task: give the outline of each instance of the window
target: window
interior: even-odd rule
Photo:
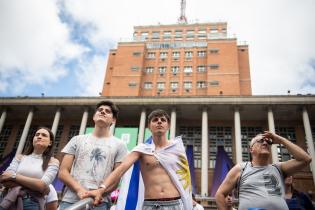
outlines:
[[[158,39],[160,35],[160,32],[158,31],[153,31],[152,34],[152,38],[154,39]]]
[[[160,90],[164,90],[165,88],[165,82],[157,82],[157,89]]]
[[[136,87],[137,85],[137,83],[135,82],[129,82],[128,86],[131,87]]]
[[[218,54],[219,50],[220,49],[213,48],[208,51],[212,54]]]
[[[170,39],[171,37],[171,31],[164,31],[163,34],[163,38],[166,39]]]
[[[131,71],[137,71],[141,68],[137,66],[136,66],[132,66],[131,69]]]
[[[198,51],[197,53],[198,57],[205,57],[206,55],[206,51]]]
[[[179,71],[179,66],[172,66],[171,68],[172,74],[176,75]]]
[[[186,31],[187,35],[194,35],[194,30],[188,30]]]
[[[170,83],[170,87],[173,91],[174,90],[178,89],[178,82],[172,82]]]
[[[211,28],[210,31],[210,33],[218,33],[218,32],[217,28]]]
[[[193,54],[193,52],[191,51],[186,51],[185,54],[185,58],[192,58]]]
[[[193,71],[192,66],[185,66],[184,69],[184,73],[192,73]]]
[[[144,82],[144,89],[152,89],[152,82]]]
[[[153,73],[154,69],[153,67],[146,67],[145,71],[147,74],[152,73]]]
[[[148,32],[142,32],[141,35],[142,40],[143,39],[147,39],[148,35]]]
[[[197,88],[206,88],[206,82],[204,81],[197,81]]]
[[[200,72],[206,72],[206,66],[202,65],[198,66],[197,67],[197,71]]]
[[[208,147],[209,157],[209,166],[210,168],[214,168],[216,159],[217,149],[218,146],[223,146],[226,151],[226,152],[231,159],[232,157],[232,128],[230,127],[222,127],[216,126],[218,127],[209,127],[209,143]]]
[[[133,56],[138,57],[141,55],[141,52],[133,52]]]
[[[156,58],[155,57],[155,52],[148,52],[147,57],[147,58],[152,59]]]
[[[179,58],[180,56],[180,52],[176,51],[177,52],[173,52],[172,55],[173,58]]]
[[[167,58],[168,53],[166,52],[160,52],[160,57],[161,59],[166,58]]]
[[[159,67],[159,72],[161,75],[165,74],[166,71],[166,67],[164,65],[163,67]]]
[[[2,129],[0,136],[0,157],[2,156],[5,148],[9,139],[12,129],[12,126],[4,126]]]
[[[209,82],[210,86],[218,86],[219,85],[219,81],[214,80]]]
[[[211,64],[209,65],[210,69],[214,70],[219,68],[219,65],[217,64]]]
[[[195,34],[194,30],[187,30],[186,33],[187,33],[186,38],[189,39],[193,39],[194,37],[194,32]]]
[[[184,82],[184,89],[191,89],[192,87],[192,82],[188,81],[186,82]]]

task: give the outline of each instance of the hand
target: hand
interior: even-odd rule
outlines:
[[[95,206],[99,204],[103,201],[103,195],[102,197],[103,193],[102,189],[103,188],[99,189],[87,191],[83,198],[92,197],[93,197],[94,201],[93,205]]]
[[[88,191],[85,189],[83,188],[77,191],[77,195],[80,199],[81,201],[84,197],[85,198],[90,196],[86,196],[86,195]]]
[[[12,178],[11,178],[13,174],[12,172],[3,172],[0,177],[0,183],[8,181],[12,181]]]
[[[272,132],[268,131],[264,131],[263,136],[264,138],[268,138],[271,139],[273,144],[281,144],[282,137]]]

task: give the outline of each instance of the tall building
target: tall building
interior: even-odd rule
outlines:
[[[247,45],[238,45],[236,38],[227,37],[227,22],[216,22],[214,23],[179,24],[167,25],[141,26],[134,27],[133,41],[119,42],[117,48],[110,50],[102,94],[104,96],[207,96],[212,95],[247,96],[252,94],[251,87],[248,47]]]

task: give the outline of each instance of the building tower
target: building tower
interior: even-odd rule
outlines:
[[[169,25],[135,26],[133,40],[128,42],[119,42],[117,48],[110,50],[102,94],[104,96],[203,96],[226,95],[235,96],[252,94],[248,50],[248,45],[238,45],[236,38],[227,37],[227,22],[216,22],[214,23],[177,24]]]

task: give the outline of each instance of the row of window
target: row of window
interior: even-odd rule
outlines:
[[[207,86],[207,82],[205,81],[197,81],[196,83],[196,87],[199,88],[206,88]],[[192,89],[193,83],[190,81],[186,81],[184,82],[183,83],[183,88],[186,89]],[[160,90],[164,90],[166,87],[166,83],[164,82],[157,82],[156,85],[157,89]],[[179,82],[170,82],[170,89],[175,90],[179,88]],[[144,82],[144,89],[153,89],[153,83],[151,82]],[[219,81],[213,80],[215,81],[210,81],[209,84],[211,86],[217,86],[219,85]],[[131,83],[134,84],[136,83]]]
[[[157,52],[148,52],[146,58],[149,59],[155,59],[156,57]],[[201,51],[197,51],[197,57],[206,57],[207,53],[207,51],[203,50]],[[192,58],[194,53],[192,52],[194,51],[186,51],[184,52],[185,58]],[[159,54],[159,58],[164,59],[168,57],[168,52],[160,52]],[[172,51],[172,58],[180,58],[180,54],[182,54],[178,51],[174,51],[173,53]],[[213,48],[208,51],[212,54],[218,54],[219,50],[220,49]],[[133,52],[133,56],[137,56],[136,57],[141,55],[141,52]]]
[[[193,37],[196,35],[199,37],[205,37],[207,33],[211,34],[220,33],[218,32],[225,33],[226,33],[226,28],[219,29],[216,27],[211,27],[209,30],[205,29],[199,29],[198,31],[192,30],[185,30],[187,31],[180,30],[170,31],[172,30],[158,31],[151,31],[153,32],[145,31],[139,33],[137,32],[134,33],[135,38],[137,36],[144,38],[152,37],[152,39],[158,39],[162,36],[164,38],[168,38],[175,37],[179,38],[183,36],[185,36],[188,38]]]
[[[206,72],[207,70],[207,66],[205,65],[200,65],[198,66],[197,67],[197,72]],[[171,68],[171,72],[172,74],[176,74],[180,72],[180,67],[178,66],[172,66]],[[183,71],[185,73],[192,73],[193,71],[193,67],[191,66],[184,66]],[[165,74],[167,69],[167,67],[165,66],[162,66],[158,67],[158,73],[161,74]],[[145,73],[150,74],[154,72],[154,67],[146,67],[145,69]],[[219,65],[217,64],[211,64],[210,63],[209,68],[213,70],[219,69]],[[131,67],[134,68],[136,67]]]

